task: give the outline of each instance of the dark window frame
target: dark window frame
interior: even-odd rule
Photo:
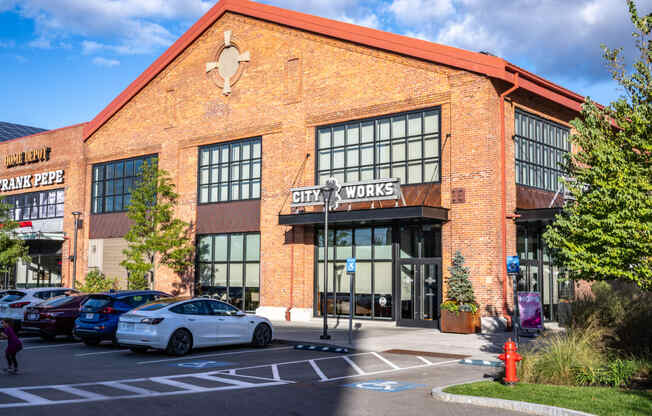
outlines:
[[[9,195],[4,198],[4,203],[11,206],[9,213],[9,217],[19,222],[21,221],[40,220],[58,218],[63,218],[65,214],[65,188],[57,188],[49,190],[17,194]],[[30,204],[29,207],[30,211],[29,218],[24,217],[28,205],[24,202],[30,197],[35,197],[37,198],[38,204]],[[21,218],[16,218],[15,215],[17,209],[22,209]],[[54,203],[50,203],[48,197],[50,193],[54,193]],[[59,192],[63,192],[63,200],[59,203],[57,197]],[[48,213],[50,207],[54,207],[54,216],[49,216]],[[61,215],[57,215],[57,207],[61,205]],[[46,214],[45,216],[41,216],[41,208],[45,208]],[[19,207],[16,206],[16,201],[21,200],[23,204]],[[32,216],[34,208],[36,208],[37,216]],[[46,195],[44,204],[42,201],[41,195]]]
[[[352,257],[356,259],[356,263],[370,263],[371,281],[371,303],[370,316],[354,314],[354,318],[362,320],[393,321],[396,317],[395,298],[397,292],[394,274],[396,228],[394,224],[387,224],[372,224],[364,226],[353,225],[329,227],[329,234],[333,234],[333,240],[329,240],[329,250],[333,249],[334,257],[329,256],[329,292],[328,296],[332,296],[335,291],[330,285],[330,281],[335,277],[337,263],[343,263],[342,259],[337,259],[337,247],[334,243],[337,230],[352,230]],[[376,297],[386,294],[376,294],[376,271],[374,265],[377,263],[390,263],[391,277],[391,301],[392,311],[391,316],[376,316]],[[320,291],[320,274],[324,266],[324,259],[320,259],[320,253],[323,249],[319,240],[321,233],[323,236],[323,228],[316,227],[314,231],[315,248],[314,257],[313,307],[313,317],[318,318],[324,317],[320,305],[321,296]],[[367,259],[357,258],[356,229],[371,229],[371,256]],[[390,258],[376,258],[376,246],[375,241],[376,229],[389,229],[391,234],[390,243]],[[333,297],[334,313],[328,313],[328,317],[349,316],[337,313],[337,294]],[[360,294],[354,290],[355,305],[357,309],[357,298]],[[348,297],[349,291],[348,285],[344,291]]]
[[[130,181],[132,186],[140,176],[137,172],[136,163],[141,161],[140,166],[146,161],[150,163],[154,160],[158,160],[158,154],[149,154],[136,157],[115,160],[94,164],[92,166],[91,197],[91,211],[92,215],[106,214],[124,212],[128,212],[128,205],[131,195],[131,187],[127,188],[125,180]],[[114,200],[111,200],[111,210],[107,210],[107,198],[120,198],[121,209],[115,209]],[[114,171],[117,165],[121,165],[122,172],[122,176],[116,177]],[[118,193],[114,192],[115,181],[121,181],[121,191]],[[127,175],[127,164],[132,163],[132,175]],[[101,193],[98,197],[98,188],[95,184],[101,184],[102,189]],[[100,200],[101,208],[97,210],[96,200]],[[98,169],[100,169],[102,178],[98,178]],[[107,192],[109,188],[109,182],[111,182],[111,193]],[[107,177],[110,167],[111,177]]]
[[[571,151],[570,136],[570,128],[558,123],[551,121],[517,108],[514,117],[514,137],[515,181],[516,185],[553,192],[557,191],[561,185],[560,178],[566,174],[559,164],[563,161],[564,155]]]
[[[196,257],[195,286],[201,289],[202,291],[217,287],[212,280],[215,274],[215,266],[218,264],[226,266],[226,289],[227,299],[226,303],[237,308],[235,305],[231,305],[230,298],[231,300],[230,292],[232,287],[237,288],[242,288],[242,306],[241,310],[247,312],[255,312],[255,309],[251,309],[247,303],[247,297],[246,293],[247,285],[247,264],[258,264],[258,293],[259,295],[258,306],[260,306],[261,270],[261,232],[236,232],[234,233],[217,233],[196,235],[196,246],[199,250],[201,239],[205,237],[211,237],[211,261],[202,260],[200,252]],[[231,240],[234,235],[243,235],[243,242],[242,261],[231,260]],[[215,260],[215,236],[227,236],[226,260],[222,261]],[[258,253],[258,260],[247,260],[247,237],[251,235],[257,235],[259,240]],[[230,273],[232,264],[242,264],[242,286],[231,286],[231,277]],[[203,265],[210,265],[211,285],[203,285],[201,279],[201,273],[203,270]]]
[[[262,160],[263,150],[262,135],[249,138],[241,139],[201,146],[198,150],[197,173],[197,197],[198,205],[216,204],[237,201],[260,200],[262,191]],[[242,159],[242,144],[251,144],[251,151],[248,159]],[[244,183],[249,186],[249,198],[241,198]],[[238,161],[232,160],[234,146],[240,146]],[[220,159],[223,148],[228,148],[228,161],[224,162]],[[249,164],[249,175],[247,179],[243,179],[243,164]],[[202,164],[202,152],[208,152],[208,164]],[[226,200],[221,198],[221,186],[226,186],[227,190]],[[260,147],[260,153],[259,157],[254,157],[254,147],[257,143]],[[238,180],[233,180],[232,169],[238,166]],[[233,198],[232,191],[234,184],[238,189],[238,198]],[[259,175],[254,177],[254,166],[257,162],[259,166]],[[202,182],[202,174],[205,170],[208,178],[207,182]],[[258,195],[254,197],[254,185],[257,181],[258,187]],[[216,188],[216,200],[212,200],[212,188]],[[206,189],[206,202],[202,196],[202,189]],[[227,179],[224,180],[222,173],[225,167]],[[218,162],[213,161],[216,153],[220,158]],[[216,172],[217,179],[213,178]]]
[[[357,169],[358,181],[368,180],[362,178],[362,170],[371,168],[373,180],[381,178],[380,170],[387,167],[390,173],[389,177],[397,177],[392,170],[396,167],[405,169],[405,183],[401,182],[402,186],[441,183],[442,155],[442,143],[441,138],[442,114],[441,105],[428,108],[390,114],[320,126],[315,127],[315,184],[319,186],[321,175],[336,176],[341,173],[345,178],[339,182],[357,182],[346,180],[346,174],[350,171]],[[437,112],[437,132],[425,133],[425,113]],[[421,114],[421,126],[419,134],[409,135],[409,115]],[[393,129],[392,118],[404,117],[404,136],[393,138]],[[434,138],[437,142],[437,156],[431,157],[425,157],[425,138]],[[401,161],[393,161],[394,145],[398,142],[405,142],[405,158]],[[437,181],[425,181],[426,163],[436,162]],[[409,168],[418,163],[421,167],[421,181],[409,183]],[[366,123],[373,123],[373,139],[369,142],[362,142],[362,125]],[[420,158],[409,159],[409,142],[413,142],[420,138]],[[319,141],[320,131],[330,128],[331,146],[321,148]],[[358,125],[358,142],[354,145],[348,145],[348,134],[349,126]],[[373,162],[369,164],[362,164],[362,158],[363,146],[371,144]],[[353,146],[357,146],[358,165],[348,167],[348,150]],[[344,131],[344,145],[335,146],[333,142],[333,131],[341,127]],[[329,169],[320,169],[321,152],[330,149]],[[389,145],[388,161],[382,163],[378,162],[380,145]],[[335,151],[343,151],[343,168],[333,168]],[[389,137],[385,139],[380,137],[380,123],[386,120],[389,122]]]

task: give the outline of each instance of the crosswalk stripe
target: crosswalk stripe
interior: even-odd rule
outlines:
[[[118,389],[141,395],[148,395],[156,393],[156,392],[142,388],[118,382],[103,382],[99,384]]]
[[[46,404],[51,402],[51,401],[42,397],[22,390],[18,388],[9,388],[5,389],[2,389],[2,393],[15,397],[26,402],[30,404]]]

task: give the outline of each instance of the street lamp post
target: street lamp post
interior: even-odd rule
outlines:
[[[73,254],[73,263],[72,284],[72,288],[75,289],[76,279],[76,275],[77,253],[77,241],[78,237],[79,219],[82,213],[77,211],[71,213],[74,217],[74,231]]]
[[[328,326],[327,322],[328,308],[327,304],[328,300],[328,242],[329,238],[328,231],[328,215],[332,199],[332,194],[337,188],[337,184],[335,178],[329,178],[326,182],[325,186],[321,188],[324,200],[324,280],[323,320],[323,333],[320,337],[320,339],[329,339],[331,338],[328,332]]]

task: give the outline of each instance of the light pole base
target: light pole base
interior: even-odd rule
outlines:
[[[331,336],[326,334],[327,335],[322,335],[321,334],[320,339],[324,340],[328,340],[331,339]]]

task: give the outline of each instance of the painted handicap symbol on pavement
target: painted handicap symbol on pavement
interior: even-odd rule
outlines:
[[[392,381],[384,380],[373,380],[369,381],[361,382],[343,385],[346,387],[356,388],[369,390],[383,392],[397,392],[412,389],[419,387],[426,386],[422,384],[409,383]]]
[[[192,362],[176,363],[171,365],[178,367],[196,369],[209,368],[222,367],[227,366],[233,364],[229,362],[211,361],[196,361]]]

